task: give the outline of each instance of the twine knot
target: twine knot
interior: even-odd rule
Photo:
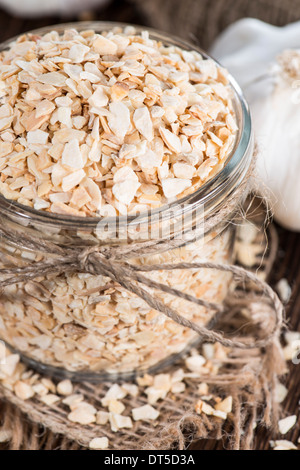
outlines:
[[[105,271],[104,266],[105,258],[101,252],[100,252],[98,247],[93,246],[83,250],[82,252],[78,253],[78,265],[79,271],[93,275],[106,275],[104,271]],[[97,269],[95,269],[95,265],[92,260],[92,255],[94,254],[97,253],[98,260]],[[101,272],[101,260],[103,264],[103,272]]]

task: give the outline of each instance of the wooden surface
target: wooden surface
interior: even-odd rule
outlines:
[[[270,281],[275,285],[281,278],[285,277],[293,289],[293,295],[286,309],[286,314],[290,328],[294,330],[300,331],[300,235],[278,228],[280,240],[280,246],[276,263],[273,270]],[[54,24],[81,19],[86,19],[89,15],[85,14],[75,18],[71,16],[67,18],[55,17],[42,18],[33,20],[27,19],[15,18],[0,10],[0,42],[13,36],[32,29]],[[133,6],[130,2],[123,0],[114,0],[108,7],[99,10],[93,13],[93,19],[100,20],[107,20],[128,22],[147,25],[147,20],[136,12]],[[287,379],[289,393],[284,406],[286,415],[299,414],[300,384],[300,366],[290,365],[290,373]],[[258,430],[255,448],[261,450],[265,450],[270,449],[269,441],[275,437],[270,431],[262,430]],[[224,449],[223,442],[217,442],[213,441],[199,442],[193,445],[193,449]],[[300,434],[300,419],[298,419],[298,424],[283,438],[291,440],[296,443]]]

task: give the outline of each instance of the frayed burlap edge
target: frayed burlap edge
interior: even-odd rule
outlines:
[[[131,450],[146,449],[152,450],[187,449],[194,440],[210,438],[219,439],[226,436],[223,444],[233,449],[252,449],[255,424],[276,427],[280,411],[274,399],[275,389],[280,377],[287,372],[279,342],[275,342],[263,350],[244,351],[239,349],[231,349],[218,374],[214,376],[208,375],[186,380],[186,389],[184,393],[169,396],[155,406],[161,413],[156,423],[146,422],[136,422],[132,429],[124,430],[113,433],[108,425],[103,426],[95,425],[83,426],[68,421],[68,408],[61,404],[49,407],[34,398],[26,401],[20,400],[12,391],[0,386],[0,396],[4,403],[4,419],[0,431],[12,431],[12,435],[6,445],[9,449],[77,449],[88,446],[90,441],[95,437],[108,436],[111,450]],[[267,330],[272,329],[272,318],[269,305],[262,300],[261,295],[257,295],[253,286],[248,286],[248,294],[237,287],[228,300],[228,310],[218,328],[229,332],[244,328],[243,333],[258,338],[265,335]],[[197,391],[199,384],[206,382],[215,396],[225,397],[229,395],[233,397],[233,409],[225,423],[221,420],[204,414],[199,415],[195,414],[195,405],[199,397]],[[269,274],[277,249],[277,237],[272,225],[269,229],[268,247],[262,230],[253,244],[261,248],[256,260],[261,273]],[[75,385],[73,393],[82,393],[87,401],[102,410],[101,399],[112,384],[107,382],[99,385],[84,383]],[[147,403],[146,397],[142,395],[136,398],[128,397],[122,400],[126,407],[125,414],[135,407],[141,406]],[[173,372],[180,367],[184,368],[184,358],[162,372]],[[245,308],[248,304],[252,310],[248,319]]]

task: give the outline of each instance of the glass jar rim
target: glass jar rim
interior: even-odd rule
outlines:
[[[227,157],[224,167],[196,191],[182,198],[153,210],[138,215],[140,225],[142,219],[148,219],[149,215],[158,217],[162,220],[173,217],[177,209],[181,214],[186,210],[194,210],[195,206],[202,205],[205,209],[205,213],[220,204],[223,195],[239,185],[245,176],[251,161],[253,145],[253,140],[250,110],[242,91],[235,79],[228,73],[228,80],[235,97],[235,111],[239,114],[238,133],[234,147]],[[155,29],[122,22],[94,21],[90,22],[74,22],[48,26],[28,31],[24,34],[44,34],[54,30],[60,33],[67,29],[74,29],[81,31],[91,28],[97,32],[106,31],[116,28],[134,27],[137,33],[147,30],[153,39],[160,40],[165,46],[177,46],[189,51],[196,51],[206,59],[212,59],[219,66],[219,62],[197,46],[173,35],[162,32]],[[0,211],[8,215],[19,216],[23,219],[41,224],[49,224],[63,228],[82,229],[94,229],[104,217],[89,217],[61,215],[35,209],[5,198],[0,193]],[[127,216],[120,216],[114,217],[105,217],[106,223],[116,223],[120,226],[124,223],[133,223],[137,216],[133,215]],[[21,35],[19,35],[0,43],[0,52],[6,48]]]

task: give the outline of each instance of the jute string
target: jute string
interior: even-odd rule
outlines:
[[[274,398],[274,392],[279,376],[285,373],[286,369],[278,339],[274,339],[273,343],[262,349],[227,349],[226,357],[221,360],[223,364],[218,373],[207,374],[185,380],[186,388],[184,393],[176,394],[176,399],[169,395],[154,406],[161,412],[155,427],[151,422],[135,422],[133,428],[117,433],[112,432],[109,425],[103,426],[99,429],[99,425],[82,426],[68,420],[68,409],[59,403],[49,407],[35,397],[25,401],[17,397],[13,391],[0,384],[0,396],[7,402],[3,407],[4,420],[0,431],[11,432],[11,440],[2,447],[13,449],[77,449],[81,446],[88,446],[92,438],[105,435],[109,440],[111,450],[145,449],[149,450],[186,449],[193,440],[210,438],[205,447],[214,439],[222,439],[231,449],[250,449],[253,445],[255,423],[259,421],[261,425],[275,426],[278,420],[280,407]],[[238,286],[225,301],[226,308],[215,324],[216,328],[226,332],[241,331],[253,338],[261,338],[270,333],[274,327],[273,309],[252,282]],[[199,383],[208,383],[211,393],[222,397],[233,396],[233,410],[225,425],[219,420],[203,414],[197,415],[193,410],[199,395],[197,391]],[[265,276],[272,268],[278,245],[274,227],[268,226],[268,249],[266,253],[266,239],[263,231],[257,231],[256,240],[246,247],[256,253],[256,265],[260,266],[260,274]],[[101,400],[114,382],[94,384],[84,382],[75,384],[73,392],[82,394],[87,402],[102,410]],[[147,404],[147,398],[142,392],[136,398],[128,397],[122,400],[127,410]],[[265,212],[259,209],[257,218],[256,203],[251,203],[251,215],[247,209],[247,215],[257,227],[262,228]],[[164,369],[164,373],[173,373],[179,368],[185,369],[185,362],[184,358]],[[199,353],[204,354],[200,345]],[[31,372],[26,368],[26,375]]]
[[[153,240],[125,245],[105,246],[97,245],[83,249],[77,246],[63,247],[46,240],[24,234],[20,234],[12,228],[5,226],[0,218],[0,236],[5,237],[7,241],[21,247],[49,255],[48,259],[36,262],[26,266],[0,269],[0,288],[20,282],[26,282],[49,274],[74,273],[88,273],[94,275],[103,275],[142,299],[151,307],[165,315],[180,325],[195,331],[206,341],[218,342],[224,346],[243,349],[249,349],[265,347],[273,342],[280,332],[283,321],[283,307],[277,295],[268,284],[261,280],[254,274],[241,267],[230,265],[207,262],[187,263],[139,265],[132,264],[128,260],[148,255],[162,249],[166,251],[174,248],[182,244],[182,240],[169,238],[164,240]],[[231,273],[237,281],[252,281],[263,293],[268,299],[273,308],[275,316],[274,329],[263,339],[250,341],[246,339],[242,341],[225,337],[222,333],[197,324],[185,318],[146,289],[158,290],[201,306],[218,313],[224,312],[224,306],[215,303],[209,302],[148,278],[141,273],[147,272],[177,270],[203,269],[210,269]],[[253,163],[249,169],[243,181],[230,196],[225,206],[205,221],[205,230],[216,226],[232,217],[232,212],[237,210],[237,203],[247,194],[253,170]]]

